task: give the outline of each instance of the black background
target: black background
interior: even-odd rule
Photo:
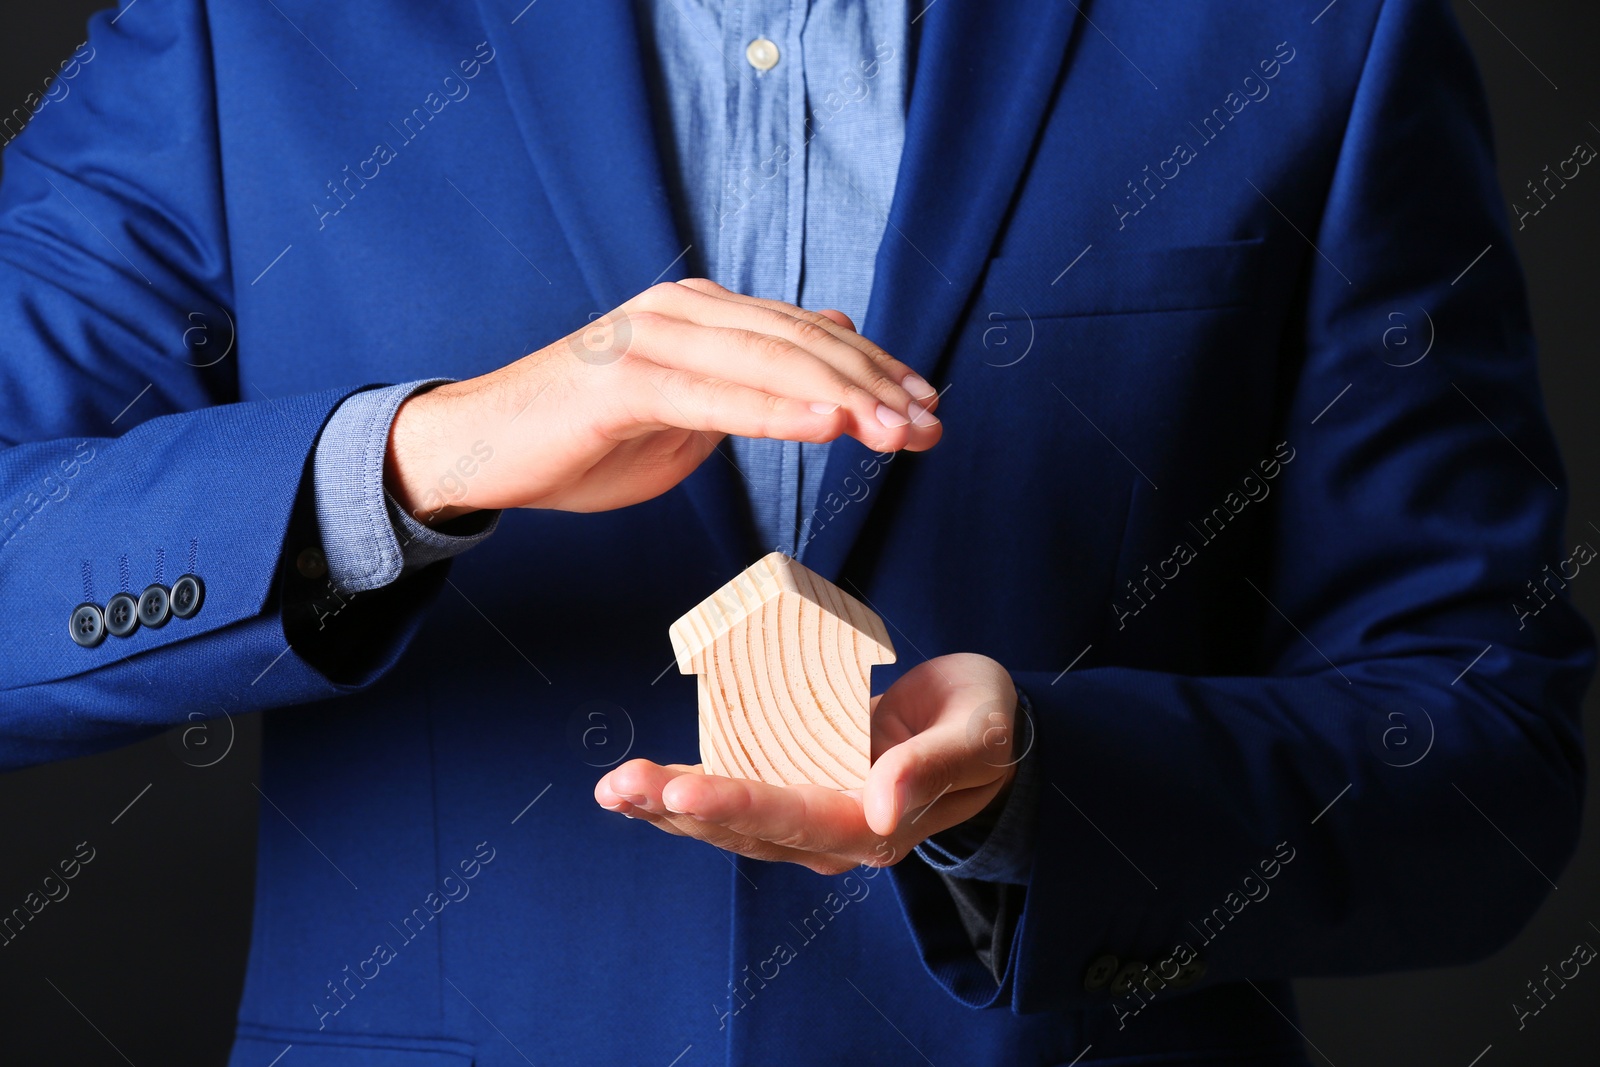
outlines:
[[[0,955],[0,1059],[9,1064],[204,1064],[225,1062],[249,938],[260,722],[251,715],[169,735],[104,755],[0,776],[0,912],[9,912],[85,839],[97,850],[63,901],[47,906]],[[1580,851],[1530,926],[1510,947],[1474,966],[1385,976],[1299,982],[1303,1030],[1318,1063],[1380,1067],[1434,1064],[1487,1067],[1591,1067],[1600,1060],[1600,975],[1588,967],[1519,1032],[1512,1002],[1526,997],[1525,983],[1569,956],[1579,940],[1600,944],[1600,834],[1595,817],[1600,791],[1591,790]],[[1582,141],[1600,144],[1599,67],[1587,6],[1573,0],[1521,5],[1508,0],[1460,0],[1454,5],[1483,70],[1494,113],[1502,186],[1512,198]],[[1600,179],[1582,173],[1515,237],[1530,283],[1547,403],[1563,446],[1572,493],[1568,543],[1600,537],[1600,444],[1592,409],[1596,399],[1593,243],[1600,234]],[[57,0],[8,10],[0,23],[0,113],[20,105],[84,39],[86,16],[107,4],[96,0]],[[1600,580],[1584,571],[1570,589],[1590,620],[1600,618]],[[1585,707],[1591,761],[1600,729],[1597,691]],[[1501,859],[1512,871],[1538,878],[1508,844]]]

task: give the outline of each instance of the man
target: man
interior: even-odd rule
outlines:
[[[4,756],[12,766],[104,749],[187,719],[265,708],[259,885],[233,1064],[772,1063],[1303,1063],[1287,979],[1461,962],[1494,950],[1527,919],[1572,848],[1583,785],[1576,710],[1594,658],[1589,633],[1561,595],[1561,470],[1541,411],[1524,300],[1489,157],[1484,105],[1466,49],[1441,0],[1351,0],[1319,13],[1276,5],[774,3],[217,5],[147,0],[96,18],[74,98],[44,113],[8,151],[0,200],[3,480],[10,501],[0,588],[14,650],[2,667]],[[711,778],[697,769],[693,684],[670,670],[669,623],[771,547],[783,548],[881,613],[901,656],[875,674],[874,767],[860,795]]]

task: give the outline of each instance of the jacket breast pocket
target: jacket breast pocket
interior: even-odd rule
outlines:
[[[988,261],[972,311],[978,319],[988,321],[1122,315],[1226,308],[1250,304],[1259,289],[1264,243],[1260,238],[1221,243],[1157,248],[1128,249],[1092,246],[1068,263],[1059,256],[1023,255],[999,256]]]

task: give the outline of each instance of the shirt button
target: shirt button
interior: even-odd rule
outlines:
[[[297,571],[305,578],[314,579],[324,576],[327,572],[327,566],[324,553],[318,547],[308,547],[299,553],[296,562]]]
[[[752,67],[759,71],[765,72],[775,67],[779,60],[779,50],[775,43],[765,38],[757,38],[749,43],[745,52],[747,60]]]

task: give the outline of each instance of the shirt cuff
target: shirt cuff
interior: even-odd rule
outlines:
[[[384,491],[384,464],[391,424],[400,405],[408,398],[452,379],[428,379],[358,392],[345,399],[330,418],[317,442],[313,463],[315,506],[328,579],[340,592],[370,591],[390,584],[405,573],[457,555],[491,535],[499,523],[500,511],[475,512],[431,529],[403,512]]]
[[[985,813],[929,837],[915,849],[918,856],[930,866],[948,876],[994,883],[1028,884],[1035,848],[1039,781],[1033,710],[1025,694],[1018,690],[1019,735],[1026,748],[1017,765],[1008,796],[998,811]]]

